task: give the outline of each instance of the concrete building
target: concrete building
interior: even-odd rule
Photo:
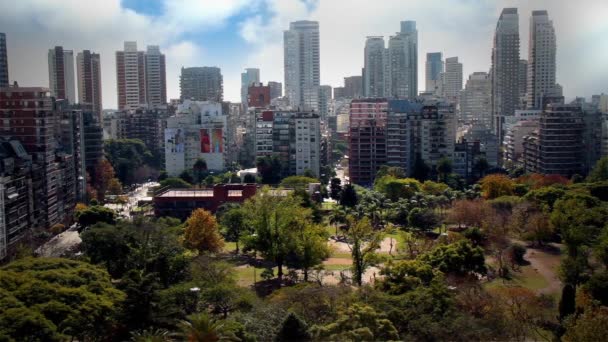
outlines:
[[[426,57],[425,74],[425,88],[426,92],[436,93],[440,87],[441,75],[444,71],[444,64],[442,54],[441,52],[433,52],[431,53],[427,53]]]
[[[249,96],[248,98],[248,91],[250,86],[260,83],[260,70],[257,68],[245,68],[245,72],[241,73],[241,102],[244,110],[247,110]]]
[[[165,55],[160,52],[159,46],[148,46],[144,58],[145,64],[146,96],[146,102],[149,108],[164,106],[167,104],[166,67]]]
[[[519,70],[520,66],[519,62],[520,58],[519,20],[517,8],[504,8],[497,23],[493,41],[491,68],[492,92],[492,101],[493,123],[492,127],[499,140],[503,142],[505,129],[503,127],[505,117],[512,116],[519,105],[520,89],[519,90],[520,75]]]
[[[320,174],[321,144],[320,120],[317,114],[306,112],[273,110],[256,111],[255,157],[272,156],[277,156],[281,162],[283,170],[283,176],[296,175],[302,175],[306,170],[310,170],[317,178]]]
[[[270,81],[267,85],[270,87],[270,94],[271,100],[274,99],[279,98],[283,96],[282,86],[281,82]]]
[[[101,122],[102,104],[101,68],[100,61],[100,55],[87,50],[85,50],[77,54],[78,103],[81,104],[91,106],[94,113],[96,113],[98,118],[98,122]]]
[[[6,42],[6,37],[5,33],[0,32],[0,88],[9,86],[9,75],[8,62]]]
[[[584,139],[585,127],[584,115],[580,107],[576,106],[551,104],[541,113],[539,121],[539,128],[524,138],[523,146],[524,150],[524,167],[527,172],[545,174],[557,174],[569,177],[575,174],[584,175],[586,159],[585,154],[585,143]]]
[[[449,102],[454,104],[458,103],[459,98],[463,85],[463,68],[462,64],[458,62],[458,57],[451,57],[445,59],[445,71],[442,75],[442,94]]]
[[[415,21],[401,21],[401,31],[394,36],[390,36],[388,50],[388,63],[390,88],[389,95],[393,97],[414,99],[418,95],[417,76],[418,69],[417,62],[418,55],[417,51],[418,43],[418,34]]]
[[[561,91],[557,86],[556,81],[556,37],[553,22],[549,19],[547,11],[542,10],[540,11],[533,11],[530,19],[529,48],[527,84],[527,108],[532,109],[542,109],[544,106],[544,97],[562,96]]]
[[[527,73],[528,65],[527,60],[521,58],[519,62],[518,75],[518,84],[519,98],[519,102],[518,109],[526,109],[526,101],[527,79]]]
[[[124,50],[116,52],[117,87],[118,99],[118,109],[123,110],[136,109],[146,104],[145,60],[144,51],[137,51],[137,43],[126,41],[124,44]]]
[[[344,97],[353,99],[362,97],[363,91],[363,83],[362,76],[352,76],[348,77],[344,77]]]
[[[474,123],[482,124],[489,128],[492,127],[491,91],[491,80],[489,76],[486,72],[475,72],[470,75],[466,83],[465,89],[460,93],[460,114],[459,119],[464,123]]]
[[[297,21],[290,23],[289,30],[284,31],[284,65],[285,87],[285,94],[293,108],[301,108],[304,110],[314,110],[318,112],[320,76],[320,52],[319,23],[315,21]]]
[[[344,87],[334,87],[333,90],[333,98],[336,100],[341,100],[346,98],[346,92]]]
[[[22,239],[27,231],[31,226],[33,222],[33,215],[32,206],[33,200],[32,178],[32,173],[34,166],[30,157],[18,140],[10,139],[0,138],[0,261],[7,256],[9,248],[15,245],[18,241]]]
[[[504,156],[504,160],[508,162],[512,167],[523,166],[524,140],[525,137],[531,135],[533,131],[537,130],[539,127],[539,121],[520,121],[509,127],[506,131],[503,144]]]
[[[31,156],[32,163],[36,165],[32,171],[32,181],[33,203],[31,203],[31,216],[30,227],[49,228],[58,223],[69,224],[72,220],[75,203],[76,186],[74,155],[66,152],[61,143],[65,139],[70,138],[63,136],[61,117],[62,113],[56,109],[55,100],[51,95],[49,88],[31,87],[9,87],[0,89],[0,130],[3,136],[9,136],[21,142],[25,152]],[[73,133],[69,132],[71,138]]]
[[[185,100],[178,108],[175,115],[167,118],[167,126],[164,131],[165,163],[167,173],[171,176],[178,176],[182,171],[192,169],[197,159],[204,159],[209,170],[221,171],[225,169],[225,161],[227,116],[223,114],[221,103],[204,101],[195,101]]]
[[[220,68],[214,67],[195,67],[183,68],[182,66],[180,80],[180,96],[181,100],[203,101],[210,101],[219,102],[223,101],[223,77]]]
[[[321,85],[319,88],[319,113],[322,119],[325,120],[325,119],[329,113],[330,108],[332,100],[332,87],[329,85]]]
[[[269,86],[265,86],[261,83],[254,83],[249,86],[247,92],[247,100],[246,98],[247,107],[264,108],[270,106],[271,97],[270,92],[271,94],[271,89]]]
[[[363,85],[363,93],[366,98],[385,97],[387,94],[387,83],[388,79],[387,62],[388,55],[385,46],[384,38],[380,36],[369,36],[366,40],[364,52]]]
[[[463,135],[463,140],[472,143],[476,143],[478,152],[486,159],[490,168],[494,168],[499,166],[501,161],[499,158],[499,146],[501,142],[499,142],[490,127],[482,123],[474,122],[476,123],[471,124]]]
[[[353,100],[350,104],[350,117],[348,137],[349,151],[349,175],[351,183],[362,185],[372,185],[379,168],[386,163],[386,133],[388,101],[384,98],[364,98]]]
[[[72,50],[65,50],[60,46],[56,46],[55,48],[48,51],[49,87],[51,91],[51,95],[57,99],[66,99],[72,104],[76,104],[75,76],[74,75],[74,55]]]

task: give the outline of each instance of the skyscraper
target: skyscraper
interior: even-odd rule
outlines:
[[[318,99],[320,80],[320,56],[319,33],[319,23],[315,21],[297,21],[290,23],[290,29],[284,32],[284,61],[285,91],[290,103],[294,107],[301,107],[306,110],[311,109],[318,110]]]
[[[270,96],[271,100],[276,98],[283,97],[282,84],[281,82],[270,81],[269,80],[268,85],[270,88]]]
[[[527,86],[527,108],[543,109],[543,97],[548,96],[558,96],[560,92],[556,85],[556,38],[553,23],[549,18],[546,10],[533,11],[530,19],[529,48]]]
[[[434,52],[432,53],[427,53],[425,71],[425,88],[426,92],[430,92],[435,93],[438,89],[440,87],[439,83],[441,82],[441,75],[444,71],[444,65],[441,52]]]
[[[491,128],[492,121],[491,108],[491,81],[488,74],[485,72],[475,72],[470,75],[466,83],[465,89],[461,92],[460,99],[460,119],[466,123],[481,123],[487,128]]]
[[[100,60],[100,55],[84,49],[84,51],[77,54],[77,71],[78,99],[80,104],[87,104],[92,106],[92,111],[98,115],[98,122],[101,122],[102,100],[101,75]]]
[[[7,51],[6,44],[6,35],[0,32],[0,87],[4,87],[8,86],[9,82],[8,65]]]
[[[364,54],[363,85],[363,92],[365,97],[384,97],[386,94],[386,77],[387,72],[386,67],[387,54],[385,46],[384,38],[380,36],[369,36],[366,40]]]
[[[528,65],[527,60],[523,59],[522,58],[519,62],[518,87],[520,102],[520,109],[522,108],[521,103],[526,101],[525,100],[526,93],[527,87],[527,71]]]
[[[150,106],[164,105],[167,103],[166,94],[166,70],[165,55],[160,52],[159,46],[148,46],[145,55],[145,68],[146,90],[146,103]]]
[[[396,97],[414,99],[417,95],[417,33],[415,21],[401,21],[401,31],[394,36],[390,37],[388,51],[388,65],[390,76],[389,80],[390,84],[390,90],[389,95]]]
[[[506,116],[512,116],[518,106],[519,100],[519,89],[518,85],[519,79],[519,47],[520,43],[519,36],[519,22],[517,8],[504,8],[497,23],[493,41],[491,74],[492,86],[492,95],[493,129],[498,138],[501,143],[505,134],[503,126]]]
[[[245,72],[241,73],[241,102],[243,109],[247,110],[248,96],[248,90],[251,85],[256,83],[260,83],[260,70],[256,68],[245,68]]]
[[[445,71],[442,76],[443,86],[443,94],[449,102],[454,103],[458,102],[460,93],[462,89],[463,81],[463,68],[462,64],[458,62],[458,57],[451,57],[445,59]]]
[[[50,49],[48,53],[49,79],[49,87],[51,91],[51,95],[58,99],[66,99],[72,104],[76,103],[75,81],[74,70],[74,56],[72,50],[63,50],[62,46],[57,46],[53,49]]]
[[[118,110],[135,109],[146,103],[146,91],[144,51],[137,51],[137,42],[124,42],[124,51],[116,51],[116,58],[117,78],[118,106]]]
[[[322,85],[320,86],[319,87],[319,112],[322,119],[325,120],[326,117],[329,111],[330,104],[332,100],[332,87],[329,85]]]
[[[183,100],[208,101],[212,101],[219,102],[223,101],[223,79],[220,68],[216,67],[191,67],[187,68],[182,68],[180,79],[180,90],[181,94],[180,98]]]
[[[349,98],[353,99],[356,98],[360,98],[362,95],[362,76],[352,76],[344,78],[344,95]]]

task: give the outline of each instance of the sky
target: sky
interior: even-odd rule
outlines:
[[[519,11],[521,47],[521,58],[527,59],[529,18],[532,10],[546,9],[554,23],[557,37],[557,81],[562,85],[567,98],[608,92],[608,0],[297,0],[105,0],[101,1],[71,0],[0,0],[0,32],[7,33],[7,42],[10,80],[19,82],[21,86],[48,86],[47,50],[57,45],[77,52],[88,49],[101,55],[103,107],[108,109],[117,107],[115,51],[122,50],[124,41],[137,41],[139,50],[145,50],[147,45],[159,45],[166,56],[168,99],[179,98],[179,74],[182,66],[216,66],[221,68],[224,79],[224,99],[240,102],[240,74],[246,67],[261,68],[261,82],[283,81],[283,32],[293,20],[318,20],[320,25],[321,49],[321,85],[342,86],[344,77],[361,74],[365,37],[375,35],[390,36],[399,30],[400,20],[416,20],[419,34],[419,89],[424,90],[424,60],[427,52],[441,51],[444,57],[458,56],[464,67],[464,80],[474,71],[489,71],[492,39],[498,17],[503,7],[517,7]]]

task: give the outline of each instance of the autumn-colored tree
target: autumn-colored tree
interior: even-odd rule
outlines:
[[[502,196],[508,196],[513,195],[514,183],[508,176],[500,174],[491,174],[481,179],[479,183],[480,183],[483,197],[487,199],[493,199]]]
[[[109,187],[111,182],[115,177],[115,173],[113,168],[109,161],[105,158],[102,158],[97,164],[95,168],[95,173],[96,177],[93,181],[93,185],[97,192],[97,200],[103,203],[105,198],[105,194]]]
[[[120,182],[117,178],[113,178],[109,181],[108,188],[108,192],[112,195],[118,195],[122,194],[122,186]]]
[[[468,227],[481,227],[484,219],[487,213],[488,207],[482,200],[456,200],[453,204],[448,216],[448,221],[452,223],[456,223],[460,226],[464,225]]]
[[[572,182],[569,179],[561,175],[553,174],[548,175],[536,174],[531,174],[525,175],[516,178],[515,182],[519,184],[523,184],[527,185],[532,189],[537,189],[558,184],[561,185],[568,185]]]
[[[193,211],[191,215],[186,222],[186,227],[184,233],[184,246],[187,248],[199,250],[199,253],[207,252],[211,252],[213,253],[221,251],[224,245],[224,241],[219,232],[218,224],[212,213],[200,208]]]

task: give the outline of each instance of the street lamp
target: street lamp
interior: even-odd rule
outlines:
[[[201,289],[198,287],[193,287],[189,289],[194,295],[195,293],[196,298],[194,312],[198,311],[198,306],[199,302],[200,292]]]

